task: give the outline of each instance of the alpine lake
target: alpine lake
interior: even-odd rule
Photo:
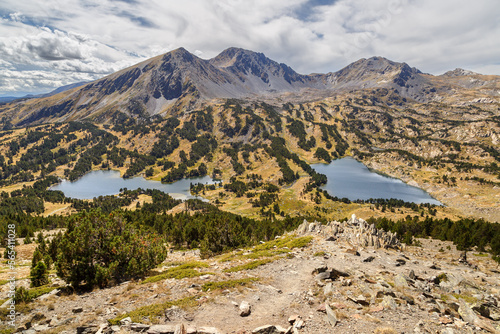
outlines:
[[[426,192],[419,188],[411,186],[398,179],[389,177],[373,172],[360,162],[352,158],[342,158],[331,162],[330,164],[313,164],[311,166],[315,171],[326,175],[328,180],[326,184],[321,188],[327,191],[330,195],[351,200],[367,200],[371,198],[396,199],[412,202],[417,204],[426,203],[441,205],[441,203],[432,197]]]
[[[148,180],[141,176],[125,179],[120,176],[120,172],[111,170],[100,170],[90,172],[77,180],[72,182],[65,180],[51,188],[51,190],[60,190],[68,197],[80,199],[91,199],[95,197],[119,194],[122,189],[134,190],[139,188],[146,189],[156,189],[168,193],[174,198],[183,200],[195,198],[203,199],[201,197],[191,195],[190,190],[190,184],[203,183],[211,184],[216,183],[208,176],[197,178],[184,179],[171,183],[162,183],[159,181]]]
[[[419,204],[426,203],[441,205],[439,201],[433,198],[423,190],[409,185],[400,180],[388,177],[372,172],[363,164],[352,158],[344,158],[333,161],[329,164],[315,164],[311,165],[316,171],[327,176],[328,181],[322,188],[333,196],[355,200],[359,199],[366,200],[371,198],[398,199]],[[139,188],[146,189],[156,189],[167,193],[177,199],[203,198],[191,195],[190,184],[202,183],[207,184],[212,184],[216,182],[209,176],[198,178],[183,179],[169,184],[148,180],[141,176],[125,179],[121,177],[118,171],[109,170],[91,171],[74,182],[64,180],[50,189],[53,190],[60,190],[68,197],[80,199],[90,199],[101,196],[118,194],[123,189],[134,190]]]

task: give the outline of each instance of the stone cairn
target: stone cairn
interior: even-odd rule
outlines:
[[[354,213],[349,220],[343,222],[333,221],[324,225],[317,221],[309,223],[305,220],[297,229],[296,231],[299,235],[310,234],[317,234],[333,240],[340,238],[345,240],[353,245],[357,245],[361,247],[388,248],[401,248],[401,244],[397,236],[397,233],[387,232],[381,229],[377,229],[374,224],[369,224],[364,220],[359,217],[358,219]]]

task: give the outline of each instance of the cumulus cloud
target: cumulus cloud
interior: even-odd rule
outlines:
[[[40,70],[28,70],[24,71],[10,70],[2,70],[2,74],[0,77],[0,87],[2,87],[6,95],[14,95],[18,92],[28,93],[50,91],[56,87],[60,87],[70,83],[95,80],[99,77],[88,73],[65,73],[51,72]],[[33,91],[33,87],[37,87],[37,91]]]
[[[497,40],[500,33],[499,8],[496,0],[480,0],[473,2],[462,0],[343,0],[193,0],[187,1],[131,0],[46,0],[42,4],[38,1],[3,0],[0,4],[0,29],[5,32],[0,35],[0,73],[19,73],[16,78],[3,76],[0,86],[0,95],[33,83],[33,92],[84,78],[91,80],[154,56],[182,46],[203,58],[213,57],[227,47],[236,46],[264,53],[277,61],[286,63],[301,73],[335,71],[362,57],[378,55],[397,61],[403,61],[426,72],[439,74],[456,67],[487,71],[492,74],[500,74],[500,45]],[[44,72],[44,79],[35,79]],[[30,74],[35,78],[29,82]]]
[[[0,37],[0,70],[2,74],[0,78],[0,96],[18,92],[31,92],[35,93],[52,90],[60,86],[76,82],[94,80],[147,58],[131,54],[106,45],[83,34],[52,29],[45,27],[38,27],[17,25],[18,30],[22,29],[23,35],[17,36],[13,34],[6,37]]]

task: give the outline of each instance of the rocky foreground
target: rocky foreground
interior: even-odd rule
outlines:
[[[486,255],[470,251],[465,258],[451,243],[419,238],[419,246],[402,246],[395,235],[378,230],[354,216],[346,222],[332,222],[326,225],[304,222],[294,233],[249,249],[241,250],[203,261],[197,251],[173,252],[157,274],[141,282],[127,282],[115,287],[80,294],[68,293],[64,282],[52,277],[54,290],[25,305],[17,316],[18,326],[17,333],[192,333],[453,333],[500,333],[500,271],[498,265]],[[19,284],[28,284],[28,280],[20,280]],[[7,290],[3,285],[1,299]]]

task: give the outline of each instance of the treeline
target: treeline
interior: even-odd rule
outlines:
[[[145,211],[159,213],[167,211],[182,202],[181,200],[177,200],[165,193],[159,190],[153,189],[140,189],[130,190],[124,189],[118,196],[112,196],[112,195],[96,197],[91,201],[67,198],[66,201],[71,204],[74,209],[78,211],[89,211],[93,209],[99,209],[106,214],[118,210],[122,207],[131,205],[134,201],[138,199],[139,195],[147,195],[152,197],[152,203],[144,203],[140,208]]]
[[[40,171],[42,176],[52,172],[59,166],[69,165],[76,161],[75,165],[72,170],[65,171],[67,177],[75,179],[87,172],[96,164],[101,162],[101,155],[107,153],[107,147],[117,144],[118,138],[92,124],[84,122],[70,122],[63,125],[58,124],[42,126],[34,130],[28,129],[23,137],[13,139],[6,145],[8,150],[6,154],[7,161],[3,156],[0,160],[0,186],[21,182],[34,181],[33,173]],[[21,150],[26,150],[14,164],[13,157],[21,152]],[[74,134],[79,132],[79,137]],[[66,144],[68,148],[62,147]]]
[[[125,190],[118,196],[100,196],[91,201],[65,198],[62,192],[59,201],[69,203],[79,212],[90,211],[98,209],[104,214],[109,214],[131,204],[139,195],[144,194],[152,197],[152,203],[145,203],[136,206],[136,211],[123,211],[128,223],[149,226],[164,237],[176,247],[201,247],[204,255],[215,254],[231,248],[244,246],[262,240],[267,240],[296,226],[301,222],[299,218],[286,218],[280,221],[248,219],[237,215],[221,211],[212,205],[196,200],[185,201],[185,210],[196,211],[194,215],[190,213],[173,216],[165,213],[182,202],[158,190],[145,190],[139,189],[134,191]],[[65,227],[74,217],[51,216],[44,218],[33,216],[23,207],[12,206],[10,199],[19,197],[34,205],[40,201],[43,210],[43,198],[54,192],[45,189],[58,180],[54,176],[36,182],[33,187],[26,187],[10,198],[7,193],[3,193],[0,203],[0,220],[7,222],[1,226],[6,226],[8,222],[16,222],[18,237],[27,238],[33,237],[36,230],[43,228]],[[263,187],[264,192],[260,193],[254,201],[254,206],[264,207],[273,204],[277,199],[278,186],[270,184],[262,184],[259,177],[255,175],[247,183],[253,187]],[[241,191],[235,186],[239,183],[234,179],[230,186],[236,192]],[[3,235],[2,241],[5,242],[5,231],[0,231]],[[245,190],[248,190],[246,183],[241,183]],[[279,213],[279,208],[272,208]],[[220,238],[215,235],[221,234]]]
[[[0,215],[5,216],[28,213],[39,214],[43,213],[44,209],[44,201],[48,201],[54,203],[64,203],[66,199],[64,195],[61,191],[46,190],[49,186],[58,182],[58,178],[54,176],[49,176],[44,179],[36,181],[32,186],[25,186],[21,189],[13,190],[10,194],[4,191],[5,192],[0,193]]]
[[[42,229],[51,230],[53,229],[67,226],[68,218],[63,216],[54,215],[46,217],[38,216],[32,216],[28,214],[19,213],[12,214],[0,215],[0,245],[4,247],[7,243],[7,226],[13,223],[16,227],[16,236],[19,238],[27,238],[25,237],[34,238],[35,232]]]
[[[123,207],[131,205],[142,194],[147,195],[152,197],[152,203],[144,203],[140,209],[144,211],[158,213],[162,213],[181,203],[181,200],[176,200],[161,191],[148,189],[124,190],[117,196],[99,196],[90,201],[64,197],[64,193],[60,191],[47,190],[48,187],[58,182],[57,176],[49,176],[41,180],[37,181],[31,186],[26,186],[21,189],[15,190],[10,193],[4,192],[0,193],[0,217],[6,221],[17,222],[21,222],[21,224],[16,224],[18,231],[18,237],[24,238],[28,236],[33,237],[33,233],[40,228],[55,226],[60,227],[64,227],[64,222],[57,216],[50,216],[43,219],[32,214],[41,215],[45,210],[45,201],[53,203],[67,203],[78,212],[84,211],[88,211],[99,208],[103,213],[110,213]],[[4,235],[1,229],[0,231],[0,236]]]
[[[431,217],[427,217],[423,219],[416,216],[412,217],[408,216],[404,219],[394,221],[387,218],[371,218],[367,220],[370,223],[374,223],[377,228],[381,228],[387,231],[397,232],[400,238],[408,243],[412,243],[412,237],[431,237],[435,239],[446,241],[451,241],[456,245],[459,250],[470,250],[476,247],[478,251],[482,252],[487,251],[491,253],[496,261],[500,263],[500,224],[488,222],[482,219],[478,219],[466,218],[454,221],[447,218],[443,219],[436,219]]]
[[[53,263],[57,271],[57,275],[75,288],[97,286],[102,287],[134,278],[144,277],[146,273],[164,260],[167,255],[167,250],[164,244],[165,239],[153,231],[149,227],[131,223],[126,218],[123,211],[115,211],[109,214],[93,209],[66,218],[67,222],[67,231],[63,234],[59,233],[48,242],[39,234],[37,247],[33,256],[31,275],[32,286],[37,286],[48,283],[46,273]]]
[[[365,200],[359,199],[355,200],[351,200],[345,197],[340,199],[339,197],[330,195],[326,190],[322,189],[318,189],[318,192],[322,193],[324,197],[330,200],[338,202],[342,202],[348,204],[354,203],[359,204],[371,204],[375,205],[375,208],[380,209],[383,213],[387,210],[394,211],[395,208],[406,208],[410,209],[414,211],[423,213],[427,209],[430,215],[436,215],[438,205],[429,203],[422,203],[418,204],[413,202],[407,202],[403,200],[399,199],[392,198],[388,199],[380,198],[372,198]]]
[[[335,142],[335,151],[331,153],[334,158],[340,157],[344,156],[349,146],[348,144],[338,131],[337,126],[334,124],[332,125],[321,123],[319,125],[322,134],[321,139],[326,145],[326,149],[330,150],[332,147],[332,143],[330,139],[331,137]]]
[[[177,118],[172,117],[158,123],[135,124],[128,121],[115,130],[125,134],[132,130],[136,135],[143,135],[155,129],[159,130],[158,140],[153,146],[150,154],[142,154],[122,148],[117,148],[118,138],[107,131],[89,123],[72,122],[62,125],[49,126],[50,132],[37,130],[28,132],[24,137],[10,141],[8,145],[7,161],[2,155],[0,162],[0,185],[5,185],[18,182],[34,181],[33,173],[41,170],[43,175],[53,172],[58,166],[69,165],[64,171],[64,176],[70,180],[75,180],[92,170],[96,166],[103,168],[110,168],[112,163],[115,167],[123,167],[127,158],[131,162],[124,174],[126,179],[144,171],[147,167],[157,164],[165,170],[174,167],[165,158],[173,153],[180,145],[179,139],[185,139],[192,143],[190,152],[181,153],[181,159],[184,165],[179,167],[168,176],[166,182],[171,182],[184,177],[206,175],[206,166],[187,172],[188,168],[193,166],[203,158],[210,162],[212,153],[217,147],[217,141],[208,133],[202,133],[202,131],[213,131],[213,119],[209,108],[205,111],[199,111],[192,113],[191,118],[182,124]],[[14,165],[12,158],[22,150],[28,149]],[[56,148],[68,142],[68,148]],[[154,171],[149,168],[148,174]]]
[[[136,152],[129,152],[129,155],[131,159],[131,161],[130,165],[126,171],[123,176],[124,179],[129,178],[141,172],[148,166],[155,164],[156,160],[157,159],[153,156],[144,154],[140,154]]]
[[[290,123],[287,127],[288,131],[295,137],[298,139],[297,145],[304,150],[309,151],[316,146],[316,139],[312,135],[308,141],[305,127],[302,121],[294,119],[288,117],[288,122]]]
[[[167,156],[171,154],[179,145],[179,141],[177,137],[172,135],[180,122],[177,118],[171,117],[166,119],[164,123],[158,136],[159,139],[153,146],[150,154],[157,158],[162,158]]]
[[[176,200],[161,191],[153,189],[148,189],[124,190],[117,196],[108,195],[95,197],[92,201],[83,200],[65,197],[61,191],[43,190],[36,187],[41,182],[48,184],[46,179],[36,182],[33,187],[29,186],[19,190],[14,190],[10,195],[4,191],[0,195],[0,216],[15,217],[24,216],[31,217],[31,214],[41,214],[44,210],[44,201],[48,201],[52,203],[66,203],[70,204],[72,208],[79,212],[85,210],[89,210],[98,208],[105,213],[110,213],[123,207],[128,206],[134,201],[138,199],[138,196],[144,194],[152,197],[153,203],[143,203],[142,209],[154,212],[163,212],[182,202],[180,200]],[[50,178],[54,178],[57,183],[57,178],[51,176]],[[21,237],[26,237],[24,233]]]
[[[208,171],[207,167],[205,163],[201,163],[197,168],[192,169],[188,172],[187,170],[189,165],[185,162],[181,162],[176,168],[172,168],[170,172],[165,176],[161,178],[161,182],[169,183],[177,181],[183,178],[190,178],[201,177],[206,176]]]
[[[251,219],[220,210],[213,205],[197,200],[189,200],[184,203],[186,210],[195,211],[182,213],[174,215],[151,212],[144,209],[124,212],[129,222],[150,226],[158,233],[164,236],[175,247],[200,248],[202,256],[210,256],[227,250],[254,244],[261,240],[269,240],[282,233],[293,229],[299,225],[303,218],[287,218],[277,221]]]
[[[452,153],[432,158],[425,158],[404,150],[398,149],[385,149],[377,153],[396,153],[405,159],[413,163],[415,163],[420,167],[425,166],[439,168],[444,168],[448,164],[452,164],[455,169],[459,172],[465,172],[469,173],[475,170],[483,171],[490,174],[500,176],[500,166],[495,162],[490,162],[489,164],[483,165],[460,160],[459,154],[455,153]],[[361,152],[355,149],[352,152],[361,159],[374,156],[374,153],[365,152]],[[499,183],[474,176],[474,177],[469,178],[482,184],[488,184],[495,185]],[[480,147],[494,157],[494,149],[488,149],[484,145]]]
[[[56,170],[57,167],[67,165],[63,175],[70,180],[75,180],[97,167],[104,169],[115,167],[122,167],[129,161],[124,177],[131,177],[145,171],[147,176],[153,176],[155,165],[168,172],[162,182],[173,182],[183,178],[208,175],[205,163],[211,161],[213,153],[220,145],[212,134],[214,126],[213,111],[211,107],[191,113],[182,121],[174,117],[163,119],[154,117],[149,120],[120,119],[121,123],[114,126],[113,130],[126,134],[131,131],[139,137],[155,130],[157,139],[149,153],[144,154],[116,147],[119,139],[106,130],[112,128],[106,124],[103,130],[90,123],[78,122],[37,127],[37,130],[27,132],[26,136],[10,141],[7,158],[0,157],[0,185],[35,180],[34,173],[41,170],[43,176]],[[229,137],[251,135],[251,139],[245,142],[235,141],[221,150],[230,157],[234,171],[239,175],[244,173],[247,168],[241,161],[251,165],[250,155],[257,149],[267,147],[272,156],[276,158],[283,176],[279,183],[286,184],[298,179],[299,175],[290,168],[287,160],[292,160],[316,180],[312,184],[318,184],[322,182],[311,168],[295,154],[291,154],[286,148],[284,142],[276,145],[276,139],[270,134],[283,132],[281,115],[274,107],[265,103],[255,104],[251,107],[243,108],[238,100],[227,100],[224,107],[228,112],[222,116],[221,131],[226,132]],[[333,156],[346,153],[343,145],[347,145],[334,126],[322,124],[327,136],[333,137],[337,143]],[[187,149],[178,152],[181,163],[176,165],[167,159],[178,149],[183,138],[191,144]],[[290,120],[290,131],[301,138],[305,133],[304,124],[299,120]],[[331,159],[329,152],[322,148],[318,148],[315,154],[317,158],[327,161]],[[306,150],[316,146],[316,139],[312,136],[301,144]],[[29,149],[15,164],[11,159],[23,149]],[[254,113],[259,107],[264,114],[264,118]],[[314,121],[312,114],[303,110],[309,120]],[[262,143],[271,139],[271,146]]]
[[[51,221],[50,227],[67,227],[67,231],[54,237],[51,241],[40,241],[36,251],[37,257],[32,266],[33,273],[44,270],[54,264],[59,277],[76,287],[83,285],[91,286],[95,285],[104,286],[132,278],[142,277],[166,257],[165,241],[170,243],[174,248],[200,248],[202,257],[209,257],[227,250],[252,245],[262,240],[266,241],[295,228],[302,222],[302,218],[286,218],[280,221],[256,220],[222,211],[211,205],[198,200],[189,200],[184,203],[185,212],[173,215],[164,212],[180,203],[161,191],[145,191],[153,196],[153,203],[145,204],[134,211],[118,210],[109,213],[93,208],[69,217],[45,218],[41,221],[35,217],[25,216],[31,226],[48,227],[47,221]],[[24,223],[15,218],[16,225]]]

